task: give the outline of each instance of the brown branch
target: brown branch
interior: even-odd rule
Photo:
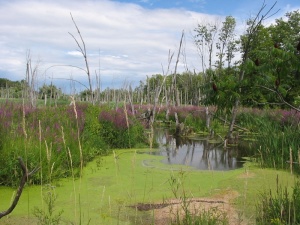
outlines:
[[[18,160],[22,170],[23,174],[22,178],[21,179],[20,184],[17,191],[16,195],[10,207],[6,211],[0,212],[0,219],[5,216],[9,214],[13,211],[17,204],[19,200],[22,193],[23,189],[25,185],[28,180],[28,178],[38,171],[39,169],[39,167],[37,167],[30,172],[28,174],[28,171],[21,157],[19,157]]]
[[[300,112],[300,109],[287,102],[284,98],[280,93],[278,90],[275,90],[262,85],[259,85],[257,86],[265,89],[276,94],[277,94],[277,95],[283,104],[284,104],[297,111],[298,112]]]

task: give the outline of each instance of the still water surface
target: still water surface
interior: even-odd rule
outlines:
[[[168,164],[180,164],[190,166],[200,170],[231,170],[243,167],[243,160],[240,152],[237,147],[229,148],[224,148],[222,143],[213,143],[209,138],[205,137],[199,138],[196,140],[192,140],[187,138],[175,137],[173,136],[171,131],[167,129],[157,129],[155,132],[157,142],[159,143],[159,150],[151,154],[164,156],[163,163]]]

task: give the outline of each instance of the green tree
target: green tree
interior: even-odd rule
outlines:
[[[255,55],[256,59],[252,58],[257,65],[256,73],[258,78],[257,81],[256,91],[261,89],[264,94],[266,103],[275,103],[285,107],[292,108],[299,111],[300,81],[300,14],[298,10],[292,12],[286,13],[285,17],[276,20],[276,23],[268,27],[261,29],[258,35],[261,37],[260,46],[257,46],[253,51],[253,55]]]
[[[212,61],[213,53],[215,42],[215,38],[218,32],[217,24],[213,24],[208,24],[204,25],[202,24],[198,24],[198,27],[193,31],[196,33],[194,37],[195,44],[196,44],[199,55],[200,55],[203,73],[205,72],[205,69],[211,69],[212,67]],[[207,59],[205,58],[208,53],[208,66],[206,65],[207,61]]]
[[[0,97],[3,98],[21,98],[23,89],[27,86],[26,82],[24,80],[20,81],[12,81],[8,79],[4,78],[0,78]]]
[[[61,89],[56,87],[56,86],[51,83],[52,84],[48,85],[44,84],[43,86],[39,88],[39,94],[41,99],[45,99],[45,96],[47,96],[47,98],[52,99],[57,99],[60,95],[61,97],[62,93]]]
[[[217,55],[218,59],[216,63],[217,68],[222,69],[225,63],[224,58],[226,59],[228,63],[229,67],[234,56],[234,52],[237,51],[236,44],[237,44],[234,38],[234,34],[236,23],[235,19],[231,16],[227,16],[224,22],[219,34],[219,42],[217,42],[216,46],[218,50]]]
[[[249,94],[253,93],[254,89],[252,85],[257,86],[256,82],[261,79],[253,79],[253,75],[255,64],[251,58],[254,54],[254,50],[256,49],[259,35],[259,31],[263,28],[262,24],[265,19],[268,18],[275,5],[271,6],[270,9],[265,12],[264,11],[267,5],[263,4],[260,10],[255,17],[248,20],[247,23],[247,28],[244,35],[240,39],[240,48],[242,55],[239,65],[232,68],[220,69],[222,67],[223,55],[223,44],[216,47],[220,50],[217,65],[219,65],[219,70],[209,70],[205,72],[208,79],[206,79],[207,84],[203,88],[204,94],[204,104],[209,105],[216,105],[219,111],[224,112],[231,115],[231,119],[228,132],[226,136],[229,140],[233,138],[233,131],[237,114],[237,110],[241,103]],[[229,36],[233,38],[233,29],[234,21],[231,17],[227,17],[228,20],[223,23],[223,32],[221,31],[219,44],[223,42],[225,47]]]

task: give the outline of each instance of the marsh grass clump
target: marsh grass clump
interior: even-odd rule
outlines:
[[[256,221],[258,225],[270,224],[277,225],[295,225],[300,224],[300,213],[299,215],[300,207],[300,183],[298,180],[292,188],[292,192],[287,186],[283,187],[277,183],[277,185],[275,193],[270,190],[269,192],[264,192],[260,195],[260,199],[257,205],[257,212]]]
[[[187,174],[183,171],[179,171],[178,175],[171,174],[169,181],[170,187],[173,194],[175,198],[179,200],[180,204],[179,207],[171,210],[174,215],[173,219],[171,219],[171,225],[229,225],[228,215],[217,207],[211,207],[207,208],[199,206],[196,207],[192,205],[192,194],[187,190],[185,186]]]
[[[37,165],[40,165],[41,169],[40,173],[34,176],[30,182],[37,184],[41,182],[42,175],[45,183],[50,183],[51,178],[59,178],[71,175],[68,160],[68,156],[65,150],[67,148],[71,149],[73,157],[73,162],[75,167],[80,164],[80,158],[77,149],[78,138],[77,133],[82,134],[84,127],[84,116],[85,105],[81,105],[77,107],[78,118],[76,119],[71,107],[67,106],[34,108],[25,105],[14,103],[6,103],[0,106],[1,110],[1,114],[0,118],[1,122],[5,123],[1,130],[2,144],[0,150],[2,156],[0,160],[0,183],[3,185],[9,185],[16,186],[20,172],[16,166],[16,160],[19,156],[25,159],[26,164],[29,170],[33,168]],[[64,136],[63,138],[61,130],[64,129]],[[76,125],[78,119],[79,129]],[[86,149],[86,153],[89,151]]]
[[[25,161],[29,171],[39,165],[42,170],[29,181],[34,184],[47,183],[51,183],[51,179],[57,179],[72,176],[78,177],[80,174],[81,166],[95,158],[95,156],[108,154],[110,148],[130,148],[142,143],[145,144],[144,127],[132,114],[128,109],[125,113],[123,108],[116,110],[112,110],[104,106],[95,106],[87,104],[73,102],[77,106],[72,105],[68,106],[62,105],[55,107],[43,107],[33,108],[20,103],[6,102],[0,104],[0,155],[0,185],[17,186],[21,171],[20,172],[17,163],[18,157],[22,157]],[[72,169],[70,163],[70,154],[72,157]]]
[[[300,135],[299,130],[299,123],[300,113],[290,110],[291,111],[283,110],[260,110],[256,109],[250,110],[249,109],[241,112],[238,116],[239,125],[246,127],[254,134],[255,141],[253,145],[251,154],[255,157],[262,167],[265,167],[279,169],[290,169],[291,162],[293,165],[293,172],[298,173],[300,172],[299,159]]]
[[[185,214],[183,218],[177,217],[176,220],[171,223],[173,225],[229,225],[229,222],[226,213],[225,213],[221,211],[217,208],[213,208],[209,209],[200,211],[197,215],[189,214]]]

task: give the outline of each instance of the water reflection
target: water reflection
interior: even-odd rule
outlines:
[[[156,132],[156,139],[160,146],[158,151],[152,154],[166,156],[161,162],[168,164],[181,164],[194,167],[201,170],[230,170],[242,167],[243,163],[241,157],[237,148],[224,149],[222,144],[211,143],[208,138],[203,138],[203,140],[193,140],[185,138],[175,137],[173,136],[171,131],[167,129],[157,129]]]

